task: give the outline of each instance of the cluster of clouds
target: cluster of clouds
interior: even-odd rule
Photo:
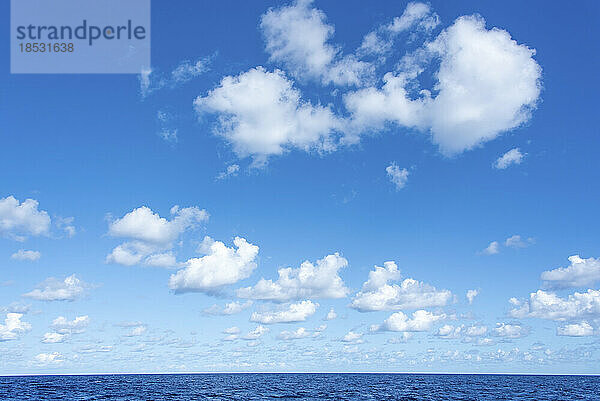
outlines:
[[[218,115],[215,133],[229,142],[239,157],[252,157],[255,165],[264,165],[270,156],[279,155],[293,149],[309,151],[330,152],[345,144],[357,143],[363,135],[392,126],[419,131],[428,135],[445,155],[454,155],[475,147],[527,122],[540,96],[541,69],[534,59],[535,51],[515,41],[508,32],[498,28],[487,29],[483,18],[475,15],[458,17],[451,25],[434,35],[440,23],[439,16],[425,3],[410,3],[402,15],[368,33],[355,53],[345,54],[333,40],[335,29],[327,20],[326,15],[308,0],[299,0],[291,4],[268,10],[261,18],[260,25],[270,62],[280,68],[271,70],[258,66],[234,76],[224,76],[216,88],[193,101],[198,114],[212,113]],[[341,100],[342,108],[312,102],[304,98],[297,84],[305,85],[311,82],[331,92],[332,86]],[[420,38],[424,41],[417,49],[401,56],[395,43],[400,34],[407,31],[414,40]],[[419,80],[422,74],[433,69],[433,88],[421,87]],[[498,164],[498,169],[521,161],[511,150]],[[386,71],[384,60],[395,53],[400,60],[394,69]]]
[[[529,298],[519,299],[513,297],[509,301],[512,306],[509,314],[516,318],[536,318],[560,322],[564,324],[557,328],[557,335],[577,337],[594,335],[600,333],[600,291],[592,288],[585,289],[585,287],[591,286],[600,281],[600,259],[591,257],[586,259],[574,254],[568,258],[570,265],[542,272],[541,277],[545,288],[529,294]],[[556,291],[568,288],[584,288],[583,290],[574,292],[561,297]]]
[[[74,275],[68,276],[62,280],[51,277],[41,283],[33,290],[27,293],[23,294],[24,297],[40,301],[73,301],[82,297],[90,286]]]
[[[494,255],[500,253],[502,246],[515,249],[525,248],[535,243],[535,239],[531,237],[524,239],[520,235],[516,234],[505,239],[502,244],[498,241],[492,241],[486,248],[481,251],[482,254],[487,255]]]
[[[52,331],[45,333],[42,340],[42,343],[61,343],[66,341],[74,334],[78,334],[83,333],[89,324],[90,320],[86,314],[85,316],[79,316],[70,321],[66,317],[60,316],[54,319],[50,327]]]
[[[123,238],[127,240],[116,247],[106,258],[107,263],[114,263],[129,266],[141,264],[148,266],[167,267],[175,267],[177,263],[173,250],[175,243],[185,231],[194,229],[199,225],[206,222],[210,216],[205,210],[194,207],[181,208],[176,205],[171,208],[170,213],[172,217],[168,220],[145,206],[138,207],[122,217],[110,222],[108,234],[116,238]]]
[[[57,216],[51,217],[49,213],[45,210],[40,209],[38,200],[32,199],[27,199],[21,202],[15,196],[10,195],[4,198],[0,198],[0,237],[2,237],[19,242],[24,242],[31,237],[36,237],[57,238],[61,236],[71,237],[76,234],[76,229],[73,224],[74,218]],[[11,259],[19,261],[37,261],[42,257],[41,252],[34,250],[19,249],[11,255]]]
[[[432,307],[443,307],[453,300],[453,294],[448,290],[439,290],[428,284],[411,278],[407,278],[397,283],[401,278],[401,273],[394,261],[384,262],[384,267],[377,266],[369,273],[368,280],[362,285],[362,289],[353,297],[350,307],[361,312],[392,310],[414,309]]]

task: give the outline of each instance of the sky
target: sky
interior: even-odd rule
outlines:
[[[598,2],[582,1],[567,8],[556,2],[477,1],[416,3],[347,1],[343,3],[303,0],[295,2],[152,2],[152,65],[136,74],[9,74],[9,39],[0,42],[0,188],[0,374],[186,372],[465,372],[599,374],[600,360],[600,189],[598,113]],[[9,15],[8,2],[2,3],[2,15]]]

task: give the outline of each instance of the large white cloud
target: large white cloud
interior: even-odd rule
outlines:
[[[573,255],[568,258],[570,265],[566,267],[562,267],[549,271],[545,271],[541,274],[541,278],[548,286],[555,287],[581,287],[591,285],[600,280],[600,258],[595,258],[591,257],[587,259],[582,258],[578,255]]]
[[[29,236],[50,235],[51,218],[45,210],[39,210],[39,204],[37,200],[31,199],[27,199],[21,203],[14,196],[9,196],[5,198],[0,198],[0,234],[19,241],[23,241]]]
[[[168,220],[156,213],[146,206],[142,206],[133,210],[122,217],[111,222],[108,231],[109,235],[120,238],[125,238],[129,239],[113,249],[106,259],[107,263],[116,263],[129,266],[143,263],[148,266],[171,267],[176,265],[175,257],[171,252],[174,242],[187,230],[191,229],[208,220],[209,215],[205,210],[194,207],[181,208],[174,206],[170,211],[172,219]]]
[[[450,302],[453,296],[449,290],[439,290],[428,284],[409,278],[405,279],[398,284],[391,284],[388,282],[400,280],[401,276],[400,271],[395,263],[390,261],[384,263],[384,267],[376,266],[369,274],[369,278],[363,285],[361,291],[356,294],[352,300],[351,307],[362,312],[388,310],[415,309],[438,306],[443,306]]]
[[[253,312],[250,319],[250,321],[264,324],[287,323],[304,321],[315,313],[317,308],[319,305],[308,300],[305,300],[301,302],[288,305],[285,309],[263,312]]]
[[[339,274],[340,269],[345,268],[348,264],[347,260],[337,253],[327,256],[317,261],[316,265],[308,261],[303,262],[298,269],[288,268],[282,268],[278,270],[279,278],[275,281],[262,278],[254,287],[240,288],[237,292],[238,297],[284,302],[283,301],[313,298],[343,298],[348,294],[348,290]]]
[[[510,315],[517,318],[530,317],[561,321],[591,317],[596,318],[600,317],[600,290],[589,289],[585,292],[577,292],[570,294],[565,298],[560,297],[554,293],[541,290],[530,294],[529,299],[523,300],[519,300],[511,297],[510,301],[514,308],[510,311]]]
[[[55,278],[49,278],[42,283],[35,289],[23,295],[23,296],[37,300],[44,301],[73,301],[83,296],[88,285],[82,281],[73,274],[73,275],[67,277],[63,280],[59,280]]]
[[[243,238],[237,236],[234,240],[234,248],[229,248],[221,241],[213,241],[209,238],[205,238],[204,242],[208,254],[202,257],[189,259],[185,264],[187,266],[171,276],[169,282],[169,287],[178,293],[195,291],[200,292],[213,292],[220,287],[237,282],[250,276],[256,266],[255,261],[259,251],[259,247],[249,243]]]
[[[271,9],[262,16],[260,25],[266,41],[266,49],[270,56],[271,61],[281,63],[297,78],[305,78],[320,81],[324,84],[333,83],[337,85],[361,85],[373,75],[373,67],[368,63],[359,60],[353,55],[342,56],[340,49],[332,44],[328,43],[334,32],[334,27],[326,23],[326,16],[322,11],[311,7],[312,0],[297,0],[294,4],[276,9]]]
[[[317,150],[336,150],[340,145],[357,143],[364,134],[384,129],[392,124],[429,133],[444,154],[453,155],[475,147],[527,122],[539,99],[541,88],[541,68],[534,59],[535,51],[515,41],[507,31],[497,28],[487,29],[481,16],[462,16],[436,37],[402,57],[396,68],[381,77],[382,85],[375,86],[375,72],[388,53],[395,49],[392,42],[400,32],[410,31],[409,40],[415,40],[420,32],[430,34],[439,23],[439,18],[427,4],[410,2],[402,16],[366,35],[361,46],[355,54],[343,55],[339,47],[329,43],[334,31],[321,10],[314,8],[310,0],[300,0],[290,5],[268,10],[260,21],[270,59],[300,81],[313,80],[325,85],[331,83],[342,86],[332,94],[344,98],[338,114],[330,108],[312,104],[301,99],[300,93],[282,71],[267,72],[263,67],[257,67],[236,76],[225,76],[218,87],[195,100],[196,110],[201,114],[206,112],[219,114],[216,132],[230,142],[239,157],[253,156],[255,165],[264,164],[270,155],[279,155],[290,149]],[[366,55],[374,55],[379,59],[367,62],[358,59]],[[423,88],[420,81],[435,82],[431,88]],[[358,90],[348,90],[347,85],[359,86]]]
[[[406,332],[420,332],[429,331],[434,323],[447,317],[443,314],[437,315],[425,310],[418,310],[412,313],[412,319],[402,312],[398,312],[394,313],[380,325],[371,326],[371,331],[383,331]]]
[[[21,321],[23,314],[19,313],[7,313],[4,324],[0,324],[0,341],[5,341],[18,339],[21,335],[31,330],[31,326],[28,322]]]
[[[381,88],[367,88],[346,94],[345,103],[353,118],[355,130],[380,129],[387,122],[432,132],[432,140],[447,156],[470,149],[526,122],[539,97],[541,69],[533,58],[535,51],[514,41],[508,32],[497,28],[487,30],[483,18],[476,16],[462,16],[436,38],[413,55],[406,57],[401,64],[398,72],[386,74],[383,78],[384,84]],[[435,58],[440,61],[439,69],[435,74],[434,94],[423,90],[415,97],[409,89],[416,79]]]
[[[193,102],[198,113],[219,113],[219,122],[216,132],[232,144],[235,152],[241,157],[253,156],[257,165],[264,163],[269,155],[278,155],[291,148],[326,150],[331,150],[333,146],[331,137],[334,131],[340,128],[340,122],[329,108],[303,101],[299,92],[281,71],[268,72],[263,67],[258,67],[236,76],[228,76],[223,78],[219,86],[211,91],[204,97],[199,97]]]

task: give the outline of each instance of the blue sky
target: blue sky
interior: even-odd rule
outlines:
[[[156,0],[152,5],[152,65],[138,75],[10,75],[8,58],[1,64],[0,229],[0,374],[39,373],[250,371],[318,371],[599,373],[600,295],[598,132],[596,121],[598,4],[583,1],[566,13],[563,5],[544,2],[374,2],[297,2],[186,2],[176,7]],[[8,54],[8,39],[0,47]]]

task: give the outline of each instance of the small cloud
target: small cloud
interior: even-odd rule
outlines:
[[[74,275],[72,275],[67,277],[62,281],[55,278],[49,278],[42,283],[37,286],[39,287],[32,291],[23,295],[25,297],[42,301],[72,301],[83,296],[88,285]]]
[[[363,334],[352,331],[349,331],[348,333],[343,336],[340,340],[340,341],[350,343],[360,344],[360,343],[364,342],[362,339]]]
[[[479,290],[473,289],[469,289],[466,294],[466,298],[468,299],[469,304],[472,304],[474,299],[478,294],[479,296]]]
[[[397,166],[395,162],[392,162],[386,169],[388,177],[395,186],[397,191],[404,188],[408,180],[409,172],[406,168],[402,168],[402,169]]]
[[[481,253],[482,253],[486,255],[491,255],[498,254],[500,245],[498,242],[499,241],[492,241],[488,246],[488,247],[484,249]]]
[[[163,74],[150,68],[143,68],[139,76],[141,97],[144,98],[156,91],[161,89],[168,88],[172,89],[184,84],[208,71],[211,63],[215,55],[203,58],[194,61],[186,60],[181,62],[172,70],[170,74]]]
[[[493,163],[493,167],[497,169],[505,169],[512,165],[516,165],[520,164],[526,155],[521,153],[519,148],[515,148],[510,150],[501,156]]]
[[[43,365],[61,364],[64,360],[64,359],[63,355],[57,352],[52,352],[54,353],[41,353],[35,356],[35,360],[38,364]]]
[[[329,321],[332,320],[336,319],[337,317],[338,316],[333,307],[332,307],[327,314],[323,320]]]
[[[527,240],[523,240],[520,235],[513,235],[505,240],[505,246],[515,248],[524,248],[536,242],[533,238],[528,238]]]
[[[73,226],[74,218],[75,217],[56,217],[56,225],[57,227],[65,232],[68,238],[72,238],[76,233],[77,231],[74,225]]]
[[[236,164],[231,164],[233,165],[229,165],[226,169],[226,171],[220,173],[217,177],[218,180],[222,180],[229,177],[233,176],[237,176],[240,169],[240,166]]]
[[[15,253],[11,254],[11,259],[23,261],[36,261],[40,259],[41,255],[40,251],[36,251],[20,249],[20,250]]]

